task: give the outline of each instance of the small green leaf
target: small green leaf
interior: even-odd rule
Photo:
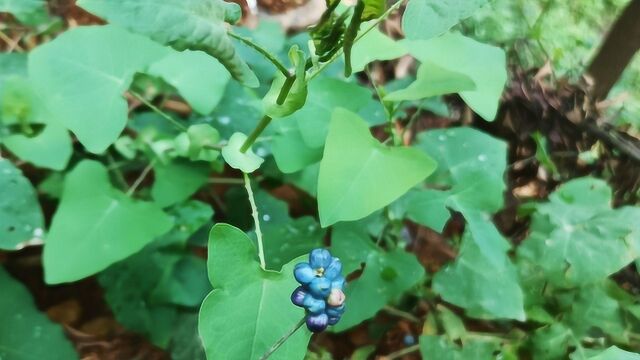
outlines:
[[[231,77],[222,65],[216,60],[202,52],[186,50],[182,52],[173,52],[151,65],[148,71],[151,75],[158,76],[177,89],[180,94],[193,108],[197,112],[201,114],[209,114],[218,104],[222,98],[227,85]]]
[[[181,156],[186,157],[193,161],[197,161],[198,160],[210,162],[216,159],[220,153],[217,149],[220,136],[218,130],[207,124],[195,124],[197,125],[192,125],[187,129],[186,133],[182,133],[176,137],[175,144],[176,152]]]
[[[252,360],[259,359],[276,341],[290,330],[304,316],[304,312],[289,302],[290,295],[298,285],[293,276],[293,267],[298,259],[286,265],[280,273],[261,269],[256,259],[256,249],[249,238],[241,230],[226,224],[217,224],[211,231],[209,242],[209,252],[208,261],[209,277],[214,289],[206,298],[200,310],[199,332],[204,344],[208,358],[243,359]],[[285,342],[271,357],[273,359],[302,360],[305,356],[311,333],[305,329],[300,329]]]
[[[425,40],[438,36],[446,32],[460,21],[470,16],[476,11],[489,2],[489,0],[411,0],[407,6],[402,21],[402,26],[407,38],[416,40],[420,39]]]
[[[376,19],[383,15],[386,9],[386,0],[363,0],[364,4],[364,10],[361,17],[362,21],[367,21],[371,20]]]
[[[568,349],[572,334],[571,331],[562,324],[559,323],[555,323],[547,327],[541,328],[535,331],[532,337],[532,349],[535,358],[553,360],[559,360],[566,359]]]
[[[481,43],[457,33],[449,33],[439,37],[429,40],[404,41],[404,45],[412,55],[424,63],[423,67],[427,64],[434,64],[444,69],[466,75],[473,80],[477,87],[473,90],[460,91],[460,95],[469,106],[484,119],[488,121],[493,121],[496,115],[500,99],[507,79],[506,62],[505,52],[499,48]]]
[[[0,298],[0,316],[3,320],[0,324],[0,358],[10,360],[30,360],[34,359],[67,360],[78,359],[78,355],[65,335],[61,326],[52,322],[47,315],[38,311],[28,290],[21,284],[7,273],[4,268],[0,267],[0,286],[3,294]]]
[[[39,238],[43,237],[44,219],[38,200],[36,193],[28,179],[23,176],[19,169],[14,166],[9,160],[4,159],[0,159],[0,189],[2,189],[2,195],[0,198],[0,249],[9,250],[15,250],[21,247],[21,244],[35,238]]]
[[[58,124],[53,123],[45,126],[41,133],[31,137],[20,134],[9,135],[2,140],[3,145],[10,151],[22,160],[29,162],[39,167],[55,170],[61,170],[65,169],[72,154],[72,146],[71,139],[66,129]]]
[[[238,54],[228,34],[225,22],[234,23],[241,17],[241,9],[237,4],[225,2],[221,0],[166,0],[160,3],[146,0],[130,0],[123,3],[115,3],[109,0],[79,0],[78,5],[98,16],[105,18],[110,22],[127,28],[134,32],[146,35],[161,43],[173,46],[179,50],[187,49],[194,50],[201,50],[216,58],[224,65],[234,78],[249,87],[257,87],[259,83],[255,75]]]
[[[273,137],[272,148],[272,152],[278,167],[283,173],[288,174],[302,170],[309,165],[319,162],[322,157],[322,148],[315,148],[308,146],[304,140],[303,136],[295,119],[289,118],[280,121],[280,126],[279,133]]]
[[[524,321],[525,317],[523,293],[520,287],[516,269],[503,251],[502,262],[497,264],[495,259],[490,260],[484,256],[468,230],[463,237],[463,243],[458,256],[454,263],[446,266],[437,273],[433,280],[433,289],[446,301],[466,309],[469,316],[494,319],[513,319]]]
[[[83,160],[67,176],[61,202],[54,216],[48,238],[45,243],[44,256],[45,279],[48,284],[54,284],[75,281],[99,272],[110,265],[135,253],[158,236],[168,231],[172,225],[171,219],[152,203],[135,201],[113,188],[110,183],[107,169],[99,163],[91,160]]]
[[[401,196],[435,170],[436,164],[432,159],[417,149],[400,147],[395,148],[382,145],[370,134],[368,124],[354,113],[339,108],[334,111],[321,164],[318,185],[318,199],[321,224],[325,227],[340,221],[347,221],[360,219],[387,205]],[[379,182],[384,178],[384,186]]]
[[[618,302],[607,294],[600,284],[581,288],[576,298],[571,302],[571,308],[566,321],[576,337],[581,338],[589,335],[594,328],[598,328],[619,342],[628,342],[627,326],[620,306]]]
[[[407,88],[387,94],[384,98],[385,101],[394,101],[419,100],[425,98],[470,90],[475,90],[476,86],[473,80],[468,76],[459,72],[446,69],[434,64],[423,62],[417,73],[417,79]]]
[[[13,0],[0,0],[0,13],[5,12],[13,14],[19,21],[27,25],[35,25],[47,19],[48,16],[47,11],[47,5],[46,0],[21,0],[17,1]]]
[[[246,173],[250,173],[257,170],[264,161],[264,159],[256,155],[250,147],[244,154],[240,150],[247,138],[247,136],[241,133],[236,133],[231,136],[227,145],[222,150],[222,155],[227,164],[233,168],[238,169]]]
[[[496,341],[478,340],[471,340],[465,341],[462,348],[440,336],[420,336],[420,353],[424,359],[453,360],[492,360],[496,358],[494,354],[497,348],[498,338]]]
[[[186,161],[173,161],[167,164],[163,164],[159,162],[154,165],[154,172],[155,180],[151,190],[152,196],[158,205],[164,208],[187,199],[197,191],[202,186],[207,183],[210,171],[209,167],[206,163],[200,162],[199,163]]]
[[[361,276],[348,284],[346,288],[347,310],[338,324],[334,327],[334,331],[342,331],[354,326],[373,316],[386,305],[390,302],[400,298],[403,293],[416,284],[424,277],[424,269],[414,255],[399,249],[387,252],[375,245],[361,224],[344,223],[334,226],[332,234],[332,252],[343,261],[346,274],[360,268],[361,263],[366,264]]]
[[[281,90],[287,81],[284,75],[280,73],[273,82],[269,91],[263,99],[265,114],[275,118],[285,117],[295,112],[304,106],[308,92],[307,88],[305,64],[306,64],[304,52],[300,50],[297,45],[293,45],[289,51],[289,57],[292,64],[295,69],[295,73],[296,77],[287,96],[281,104],[278,104],[278,99],[280,96]]]
[[[166,54],[167,49],[142,36],[131,34],[119,28],[108,26],[77,27],[65,32],[54,40],[35,49],[29,56],[29,73],[33,84],[52,120],[65,126],[73,132],[87,149],[94,153],[101,153],[116,140],[125,127],[127,119],[127,103],[122,95],[128,88],[136,72],[140,71],[150,63]]]

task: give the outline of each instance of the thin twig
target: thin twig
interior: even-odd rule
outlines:
[[[389,354],[385,356],[381,357],[381,359],[388,360],[394,360],[419,350],[419,345],[417,344],[412,346],[411,346]]]
[[[269,358],[274,352],[288,340],[288,338],[292,336],[305,322],[305,317],[303,317],[293,328],[276,342],[260,359],[261,360],[265,360]]]
[[[126,195],[130,197],[134,193],[144,180],[152,168],[155,162],[155,158],[146,166],[127,192]]]
[[[252,215],[255,225],[255,231],[257,239],[258,247],[258,255],[260,263],[262,269],[266,269],[266,264],[264,255],[263,240],[260,224],[258,210],[256,205],[254,196],[253,192],[251,188],[250,180],[248,174],[243,172],[245,187],[247,192],[251,207],[252,211]]]
[[[392,315],[403,318],[412,322],[420,323],[420,319],[415,316],[414,315],[409,313],[389,306],[384,306],[383,310]]]
[[[134,91],[130,90],[131,95],[140,101],[159,115],[183,131],[187,131],[187,127],[154,105],[146,99],[140,94]]]
[[[270,52],[254,42],[251,39],[243,37],[233,32],[229,31],[228,34],[229,36],[238,40],[250,47],[262,55],[274,65],[285,77],[289,78],[291,75],[289,71],[285,65],[277,59],[275,55],[271,54]]]

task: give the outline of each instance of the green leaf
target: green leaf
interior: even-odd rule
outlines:
[[[363,0],[365,6],[362,14],[361,21],[367,21],[371,20],[376,19],[383,15],[386,9],[386,0]]]
[[[422,67],[432,64],[451,71],[466,75],[476,84],[476,89],[459,92],[465,102],[477,113],[487,121],[493,121],[496,115],[500,99],[507,79],[506,62],[505,52],[499,48],[481,43],[457,33],[449,33],[440,37],[429,40],[404,41],[404,45],[414,57],[423,62]]]
[[[460,21],[470,16],[476,11],[489,2],[489,0],[411,0],[407,6],[402,21],[402,27],[407,38],[416,40],[420,39],[425,40],[438,36],[446,32]]]
[[[23,243],[35,238],[39,238],[43,236],[44,218],[38,200],[36,193],[28,179],[23,176],[20,170],[13,165],[9,160],[4,159],[0,159],[0,189],[2,189],[2,195],[0,198],[0,249],[9,250],[15,250],[21,248]]]
[[[466,341],[461,349],[455,344],[440,336],[429,336],[425,335],[420,337],[420,353],[424,359],[453,360],[465,360],[469,359],[478,360],[491,360],[497,358],[494,354],[497,347],[496,342],[473,340]]]
[[[334,226],[332,236],[332,252],[344,262],[345,274],[360,268],[361,262],[366,264],[363,272],[359,278],[350,282],[346,288],[346,301],[347,310],[338,324],[334,327],[334,331],[342,331],[354,326],[372,317],[388,303],[397,299],[406,291],[421,281],[424,276],[424,269],[414,255],[399,249],[387,252],[375,245],[365,230],[357,224],[344,223]]]
[[[122,95],[128,88],[136,72],[142,70],[145,66],[166,54],[167,49],[141,36],[131,34],[119,28],[108,26],[77,27],[65,32],[54,40],[35,49],[29,57],[29,73],[33,84],[52,120],[64,125],[73,132],[87,149],[94,153],[101,153],[116,140],[126,125],[128,111],[126,102]]]
[[[244,154],[240,150],[247,138],[247,136],[241,133],[235,133],[229,140],[227,145],[222,150],[222,155],[227,164],[233,168],[238,169],[246,173],[250,173],[258,169],[264,161],[264,159],[256,155],[250,147]]]
[[[256,260],[256,250],[251,241],[241,230],[225,224],[217,224],[210,233],[208,265],[209,277],[214,289],[205,299],[200,312],[199,331],[204,343],[208,358],[243,359],[253,360],[258,359],[281,337],[297,324],[304,315],[303,311],[290,303],[290,295],[298,285],[293,276],[292,270],[296,260],[284,266],[281,273],[262,270]],[[304,359],[311,333],[305,329],[300,329],[292,336],[272,355],[271,359]]]
[[[210,162],[218,158],[221,153],[217,150],[220,137],[218,130],[207,124],[195,124],[197,125],[192,125],[187,129],[186,133],[182,133],[176,137],[175,141],[176,152],[180,155],[188,158],[193,161],[200,160]]]
[[[67,176],[61,202],[53,218],[49,235],[45,244],[44,255],[45,280],[49,284],[54,284],[75,281],[99,272],[110,265],[135,253],[158,236],[168,231],[172,225],[171,219],[152,203],[135,201],[111,186],[106,168],[97,161],[83,160]]]
[[[368,64],[374,61],[392,60],[406,55],[408,51],[401,43],[395,41],[380,31],[379,29],[375,28],[365,35],[357,42],[353,45],[351,59],[353,72],[362,72]],[[371,23],[362,23],[361,30],[369,27]]]
[[[321,223],[324,228],[339,221],[347,221],[360,219],[387,205],[401,196],[435,170],[436,164],[432,159],[417,149],[409,148],[393,148],[382,145],[370,134],[368,124],[352,112],[339,108],[334,111],[321,164],[318,185],[318,198]],[[384,179],[383,185],[380,180]]]
[[[640,354],[625,351],[615,346],[611,346],[600,354],[587,358],[590,360],[640,360]]]
[[[0,0],[0,13],[5,12],[13,14],[19,21],[27,25],[36,25],[48,17],[47,10],[47,5],[45,0]]]
[[[152,64],[148,70],[149,74],[163,78],[168,83],[177,89],[180,94],[193,108],[197,112],[201,114],[209,114],[218,104],[222,98],[227,85],[231,78],[229,74],[219,62],[202,52],[189,50],[181,52],[173,52],[162,59]]]
[[[407,88],[387,94],[384,98],[385,101],[394,101],[419,100],[425,98],[476,89],[474,81],[468,76],[459,72],[446,69],[434,64],[423,62],[417,73],[417,79]]]
[[[463,243],[459,254],[454,263],[447,265],[436,274],[433,280],[433,290],[440,294],[444,300],[458,306],[465,308],[469,316],[484,318],[525,320],[523,293],[518,282],[518,275],[515,268],[504,251],[501,264],[492,259],[485,257],[476,244],[476,240],[472,239],[470,231],[466,231],[463,237]]]
[[[626,326],[621,307],[616,300],[610,297],[600,285],[595,285],[580,289],[577,297],[572,301],[570,311],[566,321],[568,325],[572,330],[576,337],[581,338],[590,335],[592,330],[596,328],[611,336],[615,340],[619,342],[628,342]]]
[[[195,314],[188,313],[179,315],[170,346],[171,358],[173,360],[206,360],[206,356],[203,347],[202,342],[197,332],[197,326],[198,318],[197,313]]]
[[[532,347],[534,358],[538,359],[553,360],[559,360],[566,359],[568,349],[572,334],[570,330],[566,328],[563,324],[556,323],[547,327],[541,328],[535,331],[532,337]]]
[[[417,146],[426,153],[434,157],[439,166],[436,172],[426,180],[434,187],[450,189],[442,191],[428,189],[412,192],[407,195],[407,214],[410,219],[441,232],[450,216],[448,209],[462,212],[473,236],[484,255],[498,265],[503,262],[504,252],[511,247],[490,223],[490,215],[503,207],[503,193],[506,189],[503,177],[506,168],[507,148],[504,142],[471,128],[450,128],[452,129],[427,131],[419,135]]]
[[[312,148],[323,148],[329,129],[329,125],[335,108],[340,107],[355,112],[357,112],[365,107],[371,100],[371,93],[365,88],[356,84],[347,82],[332,78],[324,77],[315,80],[309,84],[309,96],[304,107],[291,116],[297,121],[302,136],[306,144]]]
[[[209,177],[210,170],[207,164],[201,162],[197,163],[186,161],[173,161],[165,165],[159,162],[154,165],[154,182],[151,191],[152,196],[158,205],[164,208],[187,199],[206,183]]]
[[[628,220],[640,218],[640,207],[624,207],[617,209],[611,209],[611,190],[604,181],[587,177],[573,180],[564,184],[550,196],[549,202],[537,205],[532,221],[530,234],[518,249],[518,256],[522,261],[526,261],[541,269],[552,284],[561,287],[570,287],[598,282],[623,268],[640,256],[640,225],[636,222]]]
[[[265,114],[274,118],[281,118],[292,114],[304,106],[308,92],[307,88],[305,63],[306,64],[304,52],[300,50],[295,44],[289,51],[289,58],[295,70],[296,77],[287,96],[281,104],[278,104],[278,100],[281,90],[287,81],[284,75],[279,72],[270,89],[263,99]]]
[[[65,169],[72,154],[72,146],[71,139],[66,129],[58,124],[53,123],[46,125],[42,132],[32,137],[20,134],[16,134],[5,137],[2,141],[3,145],[10,151],[22,160],[29,162],[39,167],[55,170],[61,170]]]
[[[240,18],[241,12],[240,7],[234,3],[228,3],[221,0],[166,0],[161,3],[144,0],[131,0],[124,3],[115,3],[109,0],[79,0],[78,5],[98,16],[105,18],[110,22],[127,28],[134,32],[146,35],[161,43],[173,46],[179,50],[187,49],[194,50],[200,50],[216,58],[224,65],[234,78],[249,87],[257,87],[259,83],[255,75],[241,58],[234,47],[230,37],[228,36],[225,22],[234,23]]]
[[[61,326],[52,322],[46,315],[38,311],[31,296],[26,288],[7,273],[4,268],[0,267],[0,287],[4,296],[0,296],[0,316],[3,320],[0,324],[0,358],[10,360],[28,360],[37,359],[60,360],[70,360],[79,358],[72,345],[66,337]]]
[[[278,132],[273,138],[272,145],[272,152],[278,167],[283,173],[288,174],[299,171],[312,164],[319,162],[322,157],[322,148],[314,148],[307,145],[296,121],[292,118],[280,120],[280,128]]]

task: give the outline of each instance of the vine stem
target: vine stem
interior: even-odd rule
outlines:
[[[288,338],[292,336],[296,331],[300,329],[305,322],[305,317],[303,317],[292,329],[278,340],[260,359],[261,360],[265,360],[269,358],[274,352],[288,340]]]
[[[374,21],[366,30],[362,32],[355,38],[354,43],[356,43],[363,37],[375,28],[391,14],[395,11],[400,8],[404,0],[399,0],[394,4],[381,16]],[[307,77],[308,81],[312,80],[328,66],[343,54],[343,49],[339,49],[333,57],[326,62],[321,65],[314,71],[310,73]]]
[[[140,94],[134,91],[129,91],[131,95],[140,101],[146,106],[150,108],[159,115],[174,125],[182,131],[186,131],[187,127],[179,122],[159,108],[154,105],[146,99]]]
[[[146,166],[138,177],[129,189],[126,194],[127,196],[131,197],[133,194],[141,184],[151,170],[153,166],[155,163],[155,159],[152,161]]]
[[[231,37],[240,41],[246,45],[250,47],[262,55],[268,60],[287,78],[291,77],[290,73],[286,66],[276,58],[276,56],[272,54],[267,50],[251,40],[251,39],[241,36],[233,32],[229,31],[228,34]]]
[[[400,358],[405,355],[412,353],[419,350],[419,345],[414,345],[389,354],[383,357],[384,360],[394,360]]]
[[[256,205],[254,195],[251,186],[250,179],[247,173],[243,172],[245,188],[247,192],[252,211],[252,215],[255,225],[255,230],[257,239],[258,247],[258,254],[260,265],[263,270],[266,270],[266,265],[264,253],[263,243],[263,239],[260,225],[259,216],[258,210]]]

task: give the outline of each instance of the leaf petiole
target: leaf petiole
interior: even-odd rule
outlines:
[[[243,172],[245,188],[247,192],[252,211],[252,215],[255,225],[255,231],[257,239],[258,247],[258,255],[261,267],[264,271],[266,269],[266,265],[264,253],[262,233],[261,230],[258,210],[255,201],[254,195],[251,186],[250,180],[248,174]]]
[[[231,37],[238,40],[256,51],[262,55],[274,65],[285,77],[289,78],[292,76],[286,66],[276,58],[276,56],[270,53],[270,52],[248,38],[239,35],[233,32],[229,31],[228,34]]]
[[[303,317],[293,328],[276,342],[260,359],[261,360],[265,360],[269,358],[274,352],[288,340],[288,338],[292,336],[296,331],[300,329],[305,322],[305,317]]]

